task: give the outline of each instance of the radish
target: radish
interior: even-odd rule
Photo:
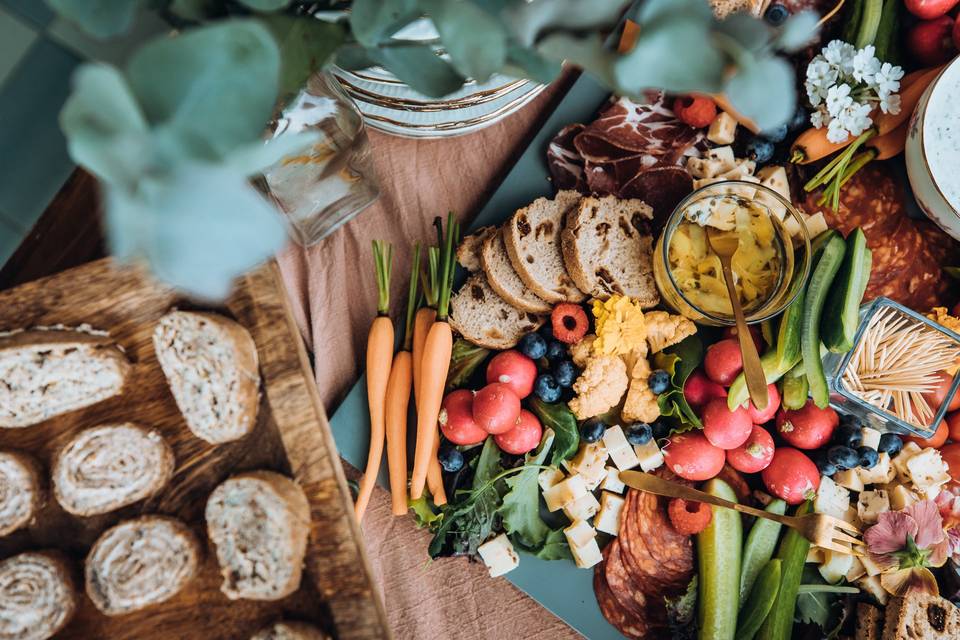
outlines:
[[[715,382],[724,386],[728,386],[733,382],[743,369],[742,357],[738,340],[734,339],[725,339],[713,344],[707,349],[704,361],[704,369],[708,378]]]
[[[904,5],[908,11],[917,17],[923,20],[931,20],[945,15],[957,4],[958,0],[905,0]]]
[[[532,393],[537,375],[537,367],[535,361],[515,350],[509,350],[499,353],[491,359],[486,371],[486,379],[487,383],[499,382],[508,385],[520,399],[524,399]]]
[[[761,411],[756,408],[752,401],[748,401],[746,409],[754,424],[764,424],[773,419],[780,407],[781,399],[779,391],[776,384],[768,384],[768,403],[765,409]]]
[[[521,408],[520,399],[510,386],[504,383],[496,382],[488,385],[476,393],[474,397],[472,414],[474,419],[479,427],[488,433],[494,435],[508,431],[516,426],[520,415]]]
[[[720,398],[709,401],[702,413],[703,432],[707,440],[715,446],[725,450],[734,449],[742,445],[750,435],[753,423],[747,410],[742,406],[733,411],[729,409],[725,400]]]
[[[932,409],[936,411],[941,407],[945,400],[953,381],[953,377],[945,371],[938,372],[939,382],[937,388],[932,392],[922,395]],[[955,411],[960,409],[960,390],[952,398],[948,407],[948,411]]]
[[[828,443],[839,423],[839,415],[831,408],[820,409],[815,405],[813,400],[808,399],[803,408],[796,410],[782,410],[777,413],[776,422],[777,431],[787,443],[799,449],[816,449]]]
[[[774,456],[775,448],[773,438],[767,430],[758,425],[754,425],[748,438],[740,447],[726,451],[726,456],[728,464],[742,473],[757,473],[768,467]]]
[[[773,495],[782,499],[791,505],[796,505],[815,496],[820,484],[820,474],[815,463],[803,453],[797,449],[790,447],[781,447],[775,451],[773,459],[769,465],[761,472],[761,476],[768,491]]]
[[[954,28],[954,20],[950,17],[945,15],[935,19],[921,22],[913,27],[908,33],[906,40],[908,49],[918,63],[925,66],[933,66],[941,64],[947,61],[954,55],[954,45],[952,39],[952,32]]]
[[[700,431],[690,431],[671,437],[662,450],[666,465],[672,472],[682,478],[693,481],[707,480],[714,477],[722,470],[725,460],[724,451],[712,445]]]
[[[536,416],[528,410],[522,409],[516,426],[508,431],[494,436],[495,441],[501,450],[507,453],[517,455],[525,454],[534,449],[539,445],[542,435],[542,425]]]
[[[466,389],[459,389],[448,394],[443,400],[438,420],[442,432],[445,438],[454,444],[461,445],[473,445],[484,441],[488,434],[478,426],[473,417],[473,408],[474,392]]]
[[[727,391],[720,385],[706,377],[703,372],[697,369],[686,380],[683,391],[687,403],[694,409],[698,409],[714,398],[727,398]]]

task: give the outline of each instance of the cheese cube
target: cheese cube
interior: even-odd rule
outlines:
[[[911,491],[904,485],[898,485],[889,492],[889,496],[890,508],[897,511],[901,510],[915,503],[920,501],[920,497],[915,493]]]
[[[865,571],[868,576],[876,576],[882,573],[882,568],[873,561],[871,559],[869,555],[864,555],[859,557],[861,563],[864,567]]]
[[[654,438],[642,445],[635,445],[634,450],[639,460],[639,465],[644,472],[649,472],[658,468],[664,464],[664,457]]]
[[[736,158],[736,164],[741,170],[741,175],[745,176],[748,175],[754,175],[756,168],[756,162],[753,160],[745,158]]]
[[[821,211],[815,214],[809,216],[801,213],[810,238],[814,238],[824,232],[829,228]]]
[[[727,181],[723,178],[713,177],[698,179],[693,180],[693,186],[695,190],[713,184],[724,182]]]
[[[585,470],[598,466],[602,469],[607,457],[607,449],[601,442],[583,444],[576,455],[569,461],[571,470],[575,473],[585,474]]]
[[[698,158],[692,157],[687,160],[686,167],[693,178],[711,178],[715,177],[722,163],[716,160],[712,160],[708,158]]]
[[[615,450],[630,447],[630,445],[621,426],[615,425],[606,429],[602,438],[604,447],[611,453]]]
[[[613,461],[615,466],[621,471],[625,471],[634,468],[640,464],[640,460],[632,447],[630,446],[623,448],[610,451],[610,457]]]
[[[541,491],[546,491],[560,482],[565,478],[565,474],[559,468],[551,467],[543,470],[538,475],[538,481]]]
[[[807,555],[805,561],[807,563],[816,563],[818,564],[824,561],[826,551],[822,548],[811,545],[808,549]]]
[[[885,484],[893,481],[896,476],[896,471],[892,464],[889,454],[885,452],[879,454],[878,462],[872,469],[866,469],[861,467],[856,470],[861,482],[865,485]]]
[[[731,116],[726,112],[721,111],[715,118],[710,125],[707,135],[708,140],[717,144],[729,145],[734,141],[737,125],[736,119]]]
[[[858,579],[857,584],[861,590],[871,595],[880,605],[885,605],[889,597],[887,592],[883,587],[879,578],[875,574]]]
[[[596,535],[596,531],[588,522],[581,520],[577,520],[563,530],[565,536],[570,547],[581,547],[589,543]]]
[[[935,500],[943,490],[943,485],[934,485],[929,487],[928,487],[921,490],[921,494],[924,499],[929,500]]]
[[[871,491],[867,490],[860,493],[857,506],[858,516],[865,525],[874,524],[878,521],[880,513],[889,511],[890,507],[889,498],[886,491]]]
[[[736,166],[736,159],[732,147],[728,146],[722,146],[708,150],[707,155],[708,159],[712,160],[716,160],[720,162],[720,172],[728,171]]]
[[[723,189],[723,192],[732,195],[737,195],[747,200],[751,200],[755,198],[758,189],[742,184],[731,184]],[[753,176],[742,176],[738,181],[745,182],[758,183],[761,181]]]
[[[877,430],[866,426],[861,428],[862,446],[868,447],[874,449],[878,449],[882,434]]]
[[[600,509],[595,518],[595,525],[597,530],[602,531],[611,535],[617,536],[619,532],[619,523],[620,517],[625,501],[624,497],[605,491],[601,493]]]
[[[851,566],[846,575],[845,578],[848,582],[852,582],[867,574],[863,564],[857,556],[851,556],[852,560]]]
[[[593,493],[587,492],[582,496],[566,504],[562,508],[564,513],[571,521],[582,520],[587,520],[596,514],[600,505]]]
[[[519,558],[506,534],[501,534],[478,546],[477,550],[484,564],[488,567],[489,575],[493,577],[504,575],[518,566]]]
[[[625,484],[619,479],[619,471],[613,467],[605,467],[606,476],[601,486],[602,489],[620,494],[625,490]]]
[[[847,489],[835,483],[833,479],[827,476],[823,476],[814,501],[814,512],[821,513],[842,519],[850,506],[850,494]]]
[[[846,469],[838,472],[834,474],[833,479],[835,483],[852,491],[858,492],[863,490],[864,486],[856,469]]]
[[[776,165],[769,165],[758,170],[755,175],[760,179],[760,184],[769,188],[779,194],[787,201],[791,201],[791,196],[788,178],[784,167]]]
[[[777,214],[781,218],[785,230],[790,237],[794,238],[801,235],[802,231],[799,221],[794,216],[782,217]],[[767,205],[775,214],[774,205],[779,204],[766,194],[758,194],[757,199]],[[783,210],[784,216],[787,211],[784,206]]]
[[[846,554],[833,551],[826,551],[824,562],[820,565],[819,572],[826,582],[833,584],[837,583],[844,579],[853,565],[854,556],[850,554]]]
[[[897,476],[901,483],[910,483],[910,475],[908,470],[906,464],[912,456],[920,453],[921,449],[917,443],[911,441],[904,444],[901,451],[893,460],[894,467],[897,471]]]
[[[588,494],[585,482],[581,476],[577,475],[572,475],[561,481],[543,492],[543,497],[550,512],[554,512],[562,508],[566,505]]]
[[[595,538],[582,546],[571,546],[570,549],[575,561],[577,567],[582,568],[590,568],[602,561],[602,554]]]
[[[928,448],[913,456],[906,462],[906,468],[914,487],[924,491],[944,484],[950,480],[949,470],[936,449]]]
[[[732,168],[720,174],[719,177],[729,180],[738,180],[745,176],[751,176],[752,172],[748,171],[746,166],[739,163]]]
[[[850,524],[854,525],[858,529],[862,530],[863,523],[861,521],[858,514],[856,505],[851,505],[843,515],[841,519]]]

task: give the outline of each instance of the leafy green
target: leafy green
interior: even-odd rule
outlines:
[[[702,425],[699,418],[687,402],[683,393],[684,384],[689,376],[702,360],[703,356],[703,347],[702,343],[697,335],[692,335],[677,344],[667,348],[663,351],[654,355],[654,363],[657,368],[665,370],[671,374],[671,388],[657,397],[661,415],[677,418],[681,425],[675,432],[685,431],[691,428],[700,428]]]
[[[126,31],[131,25],[138,11],[146,4],[147,0],[47,0],[48,4],[58,13],[67,19],[79,25],[83,30],[96,37],[103,39],[119,35]]]
[[[548,428],[544,431],[539,447],[525,456],[525,464],[522,471],[505,481],[509,489],[503,497],[500,513],[505,530],[514,542],[523,549],[530,550],[540,548],[544,543],[550,530],[540,517],[539,512],[540,493],[538,479],[539,472],[549,453],[554,440],[554,432]]]
[[[532,2],[516,2],[504,11],[505,21],[511,28],[520,44],[528,46],[534,43],[543,32],[549,30],[568,29],[576,31],[593,30],[605,31],[615,25],[624,7],[629,4],[629,0],[592,0],[588,3],[581,0],[551,0]]]
[[[485,361],[491,350],[473,344],[462,338],[457,338],[452,348],[450,364],[446,384],[447,390],[459,388],[465,385],[477,368]]]
[[[416,0],[354,0],[351,7],[350,24],[353,33],[359,43],[367,47],[374,47],[390,37],[399,29],[418,17],[421,13]]]
[[[432,509],[428,500],[426,491],[419,499],[414,500],[408,499],[408,507],[413,513],[416,525],[420,528],[429,528],[442,518],[441,514],[436,512]]]
[[[724,91],[733,105],[739,112],[752,115],[761,130],[772,130],[787,120],[795,110],[796,100],[793,69],[785,60],[778,58],[767,58],[744,63],[728,80]],[[778,95],[782,99],[770,100],[771,95]]]
[[[788,52],[793,52],[801,49],[809,44],[816,35],[818,26],[819,17],[813,11],[802,11],[802,12],[791,15],[781,27],[775,41],[776,46]]]
[[[344,25],[315,19],[308,16],[293,17],[281,14],[266,15],[261,18],[279,43],[282,61],[280,75],[280,97],[291,96],[297,93],[312,74],[323,68],[344,41],[347,35]]]
[[[492,15],[476,4],[465,0],[420,0],[420,5],[430,16],[435,25],[456,70],[461,74],[484,83],[505,64],[507,55],[507,34],[504,25]]]
[[[243,4],[256,11],[267,12],[271,12],[278,11],[286,7],[290,4],[291,0],[238,0]]]
[[[678,596],[665,598],[668,625],[671,631],[671,637],[677,640],[692,640],[697,637],[696,609],[698,592],[698,576],[694,575],[688,584],[686,591]]]
[[[550,529],[543,543],[538,550],[534,551],[534,555],[545,560],[557,560],[572,559],[572,555],[565,535],[561,529]]]
[[[428,96],[439,97],[452,93],[461,87],[465,80],[448,62],[439,56],[429,45],[416,42],[398,42],[388,47],[366,50],[370,59],[387,69],[413,89]]]
[[[558,466],[563,461],[571,458],[578,450],[580,441],[576,418],[565,403],[546,403],[538,398],[533,398],[529,403],[530,409],[540,420],[545,429],[550,428],[555,435],[555,439],[550,464],[552,466]]]
[[[846,614],[845,600],[847,595],[858,590],[847,587],[832,586],[826,583],[814,565],[809,564],[804,566],[802,581],[797,597],[795,619],[798,622],[818,625],[828,638],[834,637],[838,632],[844,621]],[[810,586],[817,587],[811,590]]]

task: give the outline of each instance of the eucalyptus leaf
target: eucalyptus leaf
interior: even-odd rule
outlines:
[[[666,19],[674,19],[685,16],[689,21],[707,25],[713,21],[713,15],[709,3],[704,0],[646,0],[640,4],[636,17],[637,22],[644,26]]]
[[[246,177],[251,177],[274,165],[284,158],[301,152],[322,139],[321,135],[313,130],[294,133],[286,132],[268,142],[253,142],[235,149],[226,160],[227,164],[240,174]]]
[[[503,12],[505,22],[511,26],[515,36],[522,45],[529,46],[535,43],[543,33],[561,30],[585,31],[590,30],[605,30],[615,25],[629,0],[518,0],[511,3]]]
[[[638,95],[645,89],[655,88],[674,93],[687,93],[692,92],[715,93],[721,89],[725,61],[712,46],[709,36],[709,22],[700,22],[686,19],[682,16],[664,16],[649,24],[644,24],[634,47],[615,62],[613,72],[617,87],[631,95]]]
[[[465,79],[448,63],[444,60],[428,45],[411,42],[379,49],[368,49],[368,53],[373,60],[388,70],[416,91],[431,97],[440,97],[450,94],[461,87]]]
[[[387,40],[399,29],[420,16],[421,12],[416,0],[355,0],[351,6],[350,25],[354,36],[359,43],[367,47],[373,47]]]
[[[525,48],[511,42],[508,46],[507,60],[503,70],[505,74],[516,77],[525,77],[542,84],[549,84],[559,76],[562,66],[560,61],[546,58],[535,50]]]
[[[615,68],[618,61],[618,56],[607,48],[603,37],[598,34],[591,35],[584,37],[576,37],[561,32],[544,37],[536,46],[537,51],[544,57],[559,63],[567,59],[592,75],[603,84],[612,89],[619,88],[615,74]]]
[[[98,38],[108,38],[119,35],[126,31],[131,25],[137,12],[146,4],[146,0],[46,0],[49,5],[60,15],[68,20],[77,24],[86,32]]]
[[[455,69],[460,73],[481,82],[485,82],[503,67],[507,56],[507,34],[503,25],[491,15],[476,5],[466,0],[420,0],[420,6],[427,11],[438,32]]]
[[[783,24],[777,37],[775,43],[778,48],[788,52],[793,52],[801,49],[811,43],[818,31],[819,16],[814,11],[804,11],[793,15]]]
[[[730,37],[740,46],[749,50],[758,50],[767,45],[771,39],[771,30],[766,22],[747,13],[734,13],[715,25],[714,30]]]
[[[278,11],[285,8],[290,4],[291,0],[239,0],[240,3],[255,11],[266,12],[271,12]]]
[[[167,9],[175,16],[188,20],[199,22],[218,14],[222,11],[222,7],[217,0],[172,0]]]
[[[259,139],[270,117],[277,97],[280,57],[278,46],[266,28],[256,20],[228,20],[215,25],[193,29],[176,37],[155,39],[140,49],[131,60],[126,71],[127,78],[150,123],[169,127],[179,136],[197,159],[216,160],[225,158],[236,146]]]
[[[741,65],[735,74],[729,78],[723,91],[738,112],[755,121],[760,129],[766,131],[773,130],[788,120],[795,111],[796,101],[793,70],[787,62],[779,58],[761,58],[748,65]]]
[[[335,64],[343,69],[354,71],[368,68],[376,65],[377,63],[371,56],[367,49],[361,45],[354,43],[345,43],[335,54]]]
[[[279,44],[281,57],[280,86],[280,98],[292,96],[301,90],[304,84],[311,75],[323,68],[344,41],[347,35],[344,26],[339,23],[322,21],[308,16],[269,15],[262,17],[262,21],[270,30]]]

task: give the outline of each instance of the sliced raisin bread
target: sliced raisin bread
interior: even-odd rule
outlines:
[[[480,257],[482,266],[488,283],[493,290],[507,302],[521,311],[538,314],[549,313],[552,309],[551,305],[531,291],[522,281],[513,267],[507,254],[504,239],[502,232],[497,232],[489,235],[482,245]]]
[[[533,292],[548,303],[571,302],[581,302],[586,296],[576,285],[568,273],[563,260],[560,237],[567,211],[579,202],[581,195],[573,190],[564,190],[557,193],[554,199],[540,198],[515,213],[503,227],[505,245],[510,261],[523,283]]]
[[[7,535],[31,523],[42,505],[43,495],[40,479],[41,469],[39,463],[32,457],[24,453],[15,451],[0,451],[0,537]]]
[[[468,341],[485,348],[502,350],[511,348],[517,344],[522,336],[539,328],[543,323],[543,318],[520,311],[506,302],[490,287],[482,273],[477,273],[470,277],[450,300],[450,325]]]
[[[458,263],[470,273],[474,273],[482,269],[481,254],[482,247],[487,239],[497,233],[498,229],[493,226],[485,226],[478,229],[471,234],[463,238],[457,248],[455,255]]]
[[[0,561],[0,640],[45,640],[54,636],[67,625],[78,607],[78,599],[72,576],[72,570],[65,556],[57,551],[25,552]]]
[[[605,299],[614,293],[629,296],[646,308],[654,307],[660,302],[653,275],[652,260],[652,238],[648,225],[653,215],[652,208],[639,199],[619,199],[613,196],[600,197],[586,197],[568,212],[561,236],[562,253],[566,269],[578,287],[595,298]]]

